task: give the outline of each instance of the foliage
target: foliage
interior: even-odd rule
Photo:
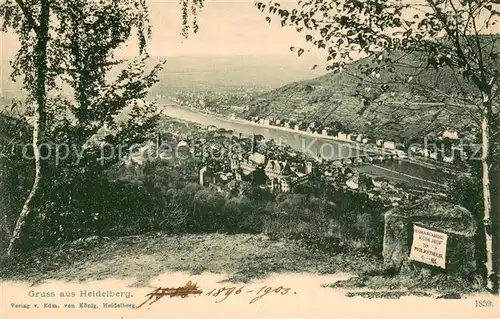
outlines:
[[[0,6],[0,14],[3,18],[3,31],[10,29],[17,33],[21,46],[12,64],[13,68],[12,80],[22,77],[24,90],[28,93],[28,118],[33,118],[33,141],[35,149],[43,147],[42,159],[36,157],[35,182],[22,210],[13,238],[20,237],[26,227],[32,227],[33,218],[47,218],[57,223],[60,219],[46,217],[53,215],[65,215],[64,209],[73,201],[71,190],[83,181],[97,182],[102,172],[128,153],[133,144],[142,142],[155,127],[158,116],[155,103],[145,102],[146,95],[156,82],[162,63],[158,64],[147,70],[146,40],[150,35],[146,6],[144,1],[117,2],[113,1],[89,2],[80,0],[62,1],[44,1],[28,6],[22,1],[8,1]],[[114,59],[115,52],[131,37],[135,28],[139,42],[139,58],[130,60],[124,68],[123,61]],[[48,228],[60,229],[55,232],[64,232],[62,224],[56,224]],[[93,199],[87,198],[87,204],[91,205]],[[104,151],[111,152],[111,156],[105,156]],[[104,150],[103,142],[108,149]]]
[[[174,234],[226,233],[230,234],[247,233],[251,234],[264,233],[275,239],[293,239],[302,241],[311,250],[336,252],[360,248],[369,253],[377,254],[381,250],[383,231],[383,220],[380,216],[384,209],[380,204],[363,197],[363,201],[358,193],[335,191],[312,195],[285,193],[267,198],[253,197],[252,187],[257,192],[264,191],[245,182],[248,193],[232,192],[228,189],[221,191],[215,187],[203,187],[182,177],[171,162],[156,160],[148,164],[148,168],[141,177],[130,174],[131,168],[116,165],[114,174],[123,178],[113,180],[101,174],[92,175],[87,172],[65,174],[65,170],[59,169],[52,173],[60,182],[43,192],[44,204],[40,206],[35,222],[37,226],[30,231],[30,249],[40,245],[47,246],[91,236],[121,236],[139,234],[154,231],[161,231]],[[359,219],[366,221],[361,225]],[[122,176],[131,176],[127,180]]]
[[[3,194],[0,198],[0,250],[2,251],[7,248],[8,240],[11,234],[11,226],[15,223],[18,212],[21,208],[27,192],[29,189],[33,174],[32,161],[25,159],[22,155],[23,150],[17,145],[23,145],[29,142],[30,132],[28,123],[16,117],[0,114],[0,194]]]
[[[388,1],[299,1],[300,7],[290,10],[273,1],[268,4],[257,2],[256,6],[263,12],[278,16],[283,26],[294,26],[298,32],[307,32],[306,39],[312,46],[326,51],[329,69],[336,72],[350,68],[349,62],[368,56],[351,72],[346,72],[357,78],[365,89],[359,92],[368,102],[364,110],[380,108],[380,103],[388,102],[389,93],[399,92],[402,86],[413,91],[413,101],[418,95],[429,97],[442,104],[427,106],[441,112],[453,109],[464,117],[471,116],[477,125],[480,121],[481,105],[485,101],[498,101],[499,55],[497,24],[500,17],[499,6],[489,1],[470,1],[457,4],[453,1],[429,1],[427,5],[410,4]],[[405,109],[421,110],[426,107],[406,105]],[[498,107],[494,109],[490,119],[498,118]],[[438,69],[445,70],[429,82]],[[301,48],[297,51],[300,56],[305,50]],[[391,100],[397,103],[398,95]],[[449,87],[443,87],[442,83],[448,83]]]
[[[455,112],[461,117],[469,118],[481,132],[482,150],[482,184],[484,231],[488,245],[494,246],[499,239],[497,214],[492,212],[492,192],[498,189],[499,180],[494,177],[499,168],[500,122],[499,98],[500,94],[500,53],[498,27],[500,16],[500,4],[490,0],[465,1],[443,0],[429,0],[424,4],[380,0],[370,1],[346,0],[299,1],[300,8],[291,10],[282,9],[280,4],[272,1],[267,5],[261,2],[256,3],[258,10],[279,16],[282,26],[289,25],[294,26],[298,32],[307,31],[306,40],[314,46],[327,52],[328,69],[338,72],[349,68],[348,63],[361,58],[366,58],[359,74],[350,74],[359,79],[365,90],[357,93],[363,96],[364,108],[360,111],[360,115],[369,109],[378,109],[381,105],[390,101],[394,102],[399,87],[403,86],[412,90],[407,103],[396,103],[396,108],[410,111],[435,110],[434,115],[436,119],[445,110]],[[496,251],[487,251],[486,276],[490,289],[498,292],[498,280]],[[441,77],[437,76],[433,85],[420,80],[422,75],[437,74],[437,70],[444,70],[443,75],[454,79],[452,86],[444,87],[440,84]],[[422,97],[431,98],[431,105],[409,102]],[[305,52],[302,48],[297,51],[299,56]]]

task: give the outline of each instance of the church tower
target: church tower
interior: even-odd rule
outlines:
[[[255,137],[255,133],[252,134],[251,149],[251,154],[255,153],[257,148],[256,138]]]

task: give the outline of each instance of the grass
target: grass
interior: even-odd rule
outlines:
[[[368,272],[341,282],[332,283],[327,287],[336,288],[342,288],[351,290],[356,289],[370,290],[382,296],[387,295],[392,297],[394,292],[400,293],[405,292],[401,296],[410,294],[415,295],[419,295],[424,291],[426,292],[433,291],[444,295],[476,293],[485,291],[479,278],[464,278],[442,274],[428,275],[416,272],[394,275],[382,272],[372,273]],[[365,296],[370,298],[370,293]]]
[[[363,293],[362,297],[383,297],[396,298],[403,295],[429,293],[433,291],[440,293],[466,293],[480,291],[480,286],[471,285],[466,279],[448,276],[429,276],[418,274],[394,275],[383,270],[383,266],[380,259],[359,253],[327,253],[319,251],[312,251],[300,242],[292,240],[272,240],[263,235],[227,235],[223,234],[183,235],[174,236],[163,233],[151,233],[142,235],[114,238],[93,237],[50,248],[42,248],[11,260],[4,258],[0,265],[0,279],[4,281],[23,281],[38,284],[48,280],[58,280],[76,282],[91,280],[136,278],[135,286],[148,286],[151,279],[165,272],[180,271],[195,274],[207,273],[226,274],[228,282],[246,282],[280,273],[308,273],[317,275],[339,273],[349,273],[355,276],[345,281],[336,282],[326,286],[350,290],[347,296],[361,295],[355,291],[370,289],[376,295]]]

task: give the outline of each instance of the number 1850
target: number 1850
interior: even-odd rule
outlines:
[[[492,301],[490,300],[476,300],[475,302],[475,306],[478,307],[493,307]]]

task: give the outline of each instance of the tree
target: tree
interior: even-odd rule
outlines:
[[[32,121],[32,145],[34,153],[35,174],[33,184],[17,220],[8,250],[10,256],[22,246],[23,237],[41,205],[43,195],[53,193],[59,177],[69,177],[67,183],[77,175],[97,174],[118,161],[122,155],[126,155],[130,145],[142,142],[154,126],[158,118],[154,104],[145,101],[148,90],[156,81],[162,64],[154,65],[148,74],[146,44],[151,32],[148,22],[147,6],[144,0],[121,1],[107,0],[98,2],[81,0],[60,1],[52,0],[41,0],[28,3],[22,0],[7,0],[0,8],[0,15],[3,19],[2,31],[11,30],[17,33],[21,46],[12,64],[14,71],[11,79],[23,77],[23,88],[28,94],[27,103],[33,106],[28,114]],[[131,37],[135,28],[139,42],[139,58],[130,62],[128,67],[120,68],[123,61],[114,59],[113,55],[118,47]],[[183,1],[183,34],[187,35],[191,28],[197,31],[196,19],[188,20],[187,13],[191,10],[192,16],[196,17],[196,9],[202,6],[202,1]],[[58,159],[42,160],[46,154],[40,154],[41,143],[50,145],[48,152],[59,152],[58,145],[66,145],[67,156],[62,163]],[[103,142],[113,146],[112,155],[100,158]],[[115,73],[115,79],[109,79]]]
[[[429,111],[431,107],[436,109],[435,117],[445,110],[463,118],[467,118],[480,128],[482,145],[482,172],[483,220],[487,251],[485,266],[487,270],[487,286],[491,290],[498,293],[498,262],[493,249],[499,246],[499,223],[500,208],[496,207],[492,211],[491,190],[499,188],[489,185],[500,181],[490,178],[497,173],[500,144],[499,87],[500,70],[499,66],[498,23],[500,16],[499,5],[491,1],[427,0],[425,4],[409,4],[399,1],[376,0],[372,1],[346,0],[308,0],[299,2],[299,8],[286,9],[274,1],[267,3],[259,2],[255,3],[259,10],[279,17],[282,26],[294,26],[298,32],[307,31],[305,38],[312,46],[326,51],[329,70],[336,72],[343,71],[360,80],[363,85],[374,88],[375,95],[374,100],[382,96],[391,97],[389,93],[403,90],[412,93],[408,99],[425,96],[440,104],[430,106],[418,105],[412,109],[410,102],[403,104],[403,97],[397,94],[394,100],[397,107],[410,110]],[[351,70],[349,63],[360,58],[367,58],[357,69]],[[302,48],[290,48],[300,56],[306,51]],[[369,107],[377,107],[377,103],[370,103]],[[269,15],[266,20],[271,23]]]
[[[22,0],[16,0],[16,3],[9,1],[2,5],[0,12],[4,20],[3,31],[10,27],[18,31],[21,44],[21,48],[19,51],[14,64],[14,76],[19,74],[21,68],[34,70],[34,72],[24,78],[24,87],[29,91],[29,99],[36,104],[34,115],[32,141],[34,151],[35,173],[33,185],[29,194],[24,204],[13,232],[13,236],[9,245],[8,252],[9,256],[17,245],[27,218],[30,214],[30,206],[32,201],[38,190],[42,177],[42,163],[38,146],[44,130],[46,121],[46,112],[45,108],[46,102],[47,62],[47,43],[49,39],[50,5],[48,0],[40,0],[37,10],[37,20],[35,20],[34,10],[26,5]],[[31,52],[33,58],[27,58]]]

